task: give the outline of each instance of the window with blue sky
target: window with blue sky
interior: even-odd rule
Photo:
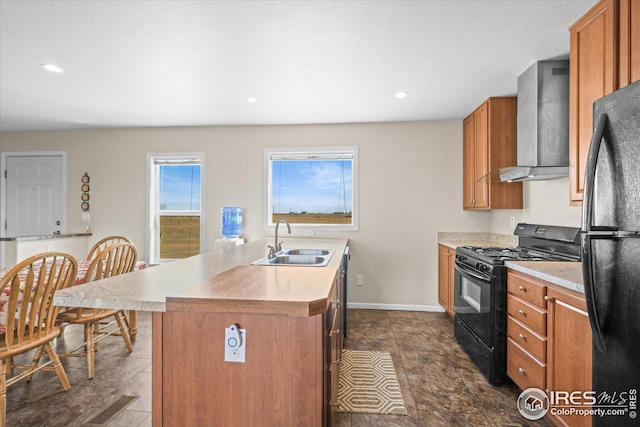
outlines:
[[[309,226],[333,227],[355,229],[356,225],[357,195],[356,187],[357,181],[357,147],[341,147],[326,149],[319,148],[290,150],[282,149],[265,149],[266,167],[268,171],[267,187],[268,199],[266,225],[272,225],[281,217],[287,218],[289,222]]]

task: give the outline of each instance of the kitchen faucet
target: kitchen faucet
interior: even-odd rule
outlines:
[[[288,234],[291,234],[291,228],[289,223],[287,219],[282,217],[277,220],[275,227],[275,233],[274,246],[268,245],[269,251],[268,258],[274,258],[276,253],[282,250],[282,242],[278,242],[278,228],[280,223],[284,221],[287,224]]]

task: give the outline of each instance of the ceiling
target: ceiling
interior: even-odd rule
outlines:
[[[569,58],[569,26],[593,6],[597,0],[564,1],[519,0],[413,1],[0,1],[0,130],[70,129],[124,127],[330,123],[462,119],[489,96],[514,95],[517,77],[537,60]],[[64,73],[52,73],[40,67],[47,62],[62,67]],[[409,92],[405,99],[393,97],[399,91]],[[257,103],[246,103],[247,97],[257,98]]]

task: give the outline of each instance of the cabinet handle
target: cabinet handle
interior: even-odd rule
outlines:
[[[338,407],[339,405],[339,400],[335,403],[330,403],[332,407],[333,406]]]
[[[545,295],[544,297],[544,301],[548,302],[552,302],[553,301],[552,298],[549,297]]]
[[[519,339],[524,340],[525,340],[526,337],[522,334],[520,334],[518,335]]]
[[[524,375],[526,373],[525,369],[522,368],[518,368],[518,371],[519,373]]]
[[[333,329],[330,333],[330,336],[336,335],[340,333],[340,330],[338,329],[334,330]]]
[[[526,292],[526,288],[522,287],[524,286],[519,286],[519,287],[518,289],[522,292]]]
[[[525,315],[525,312],[521,309],[517,311],[519,312],[518,313],[523,316]]]

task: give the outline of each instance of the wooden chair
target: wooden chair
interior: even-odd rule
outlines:
[[[87,260],[92,260],[97,256],[99,252],[112,245],[122,243],[132,243],[126,236],[113,235],[104,238],[97,242],[90,250],[87,256]],[[137,332],[137,312],[132,310],[131,310],[128,317],[126,311],[124,314],[124,319],[130,334],[131,341],[133,341]]]
[[[73,308],[58,315],[57,320],[58,324],[84,324],[84,344],[61,356],[82,356],[87,358],[88,378],[92,379],[94,375],[94,353],[100,341],[108,336],[115,335],[121,335],[129,352],[133,351],[127,326],[124,319],[125,315],[124,310],[113,309]],[[137,256],[136,247],[129,243],[122,243],[109,246],[100,252],[92,262],[84,278],[84,283],[90,282],[131,272],[135,267]],[[75,352],[82,348],[86,349],[83,355]],[[103,321],[111,317],[115,319],[107,323]],[[117,324],[117,328],[112,327]]]
[[[99,241],[92,247],[88,253],[87,257],[88,261],[94,259],[96,255],[107,247],[115,244],[124,243],[133,243],[127,237],[114,235],[115,236],[109,236],[104,238]]]
[[[37,371],[44,369],[55,371],[65,391],[71,387],[52,342],[59,335],[60,329],[54,324],[60,308],[52,305],[54,291],[68,287],[75,281],[77,272],[77,261],[72,255],[56,252],[46,252],[29,258],[16,265],[0,281],[0,293],[7,287],[10,289],[9,299],[2,308],[6,313],[6,332],[0,336],[0,426],[4,426],[6,418],[6,388],[24,378],[30,377]],[[34,359],[31,365],[14,365],[14,357],[36,348],[41,353],[45,348],[49,361],[41,365]],[[14,368],[25,371],[13,377]]]

